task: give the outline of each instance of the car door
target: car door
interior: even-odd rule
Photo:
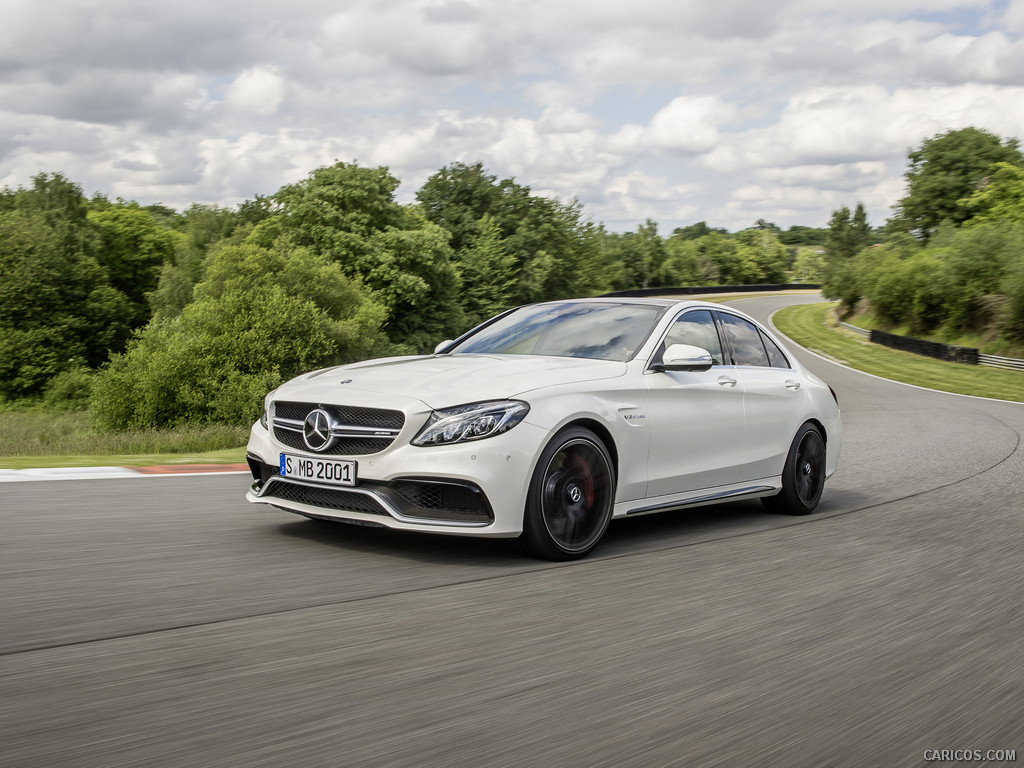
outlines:
[[[790,444],[801,422],[800,400],[804,395],[799,375],[791,367],[783,351],[764,331],[748,320],[723,310],[717,313],[730,359],[743,387],[744,419],[745,423],[743,439],[734,447],[733,460],[744,481],[776,476],[781,473]]]
[[[689,344],[711,352],[714,363],[709,370],[701,372],[649,370],[646,376],[650,422],[650,448],[648,460],[648,498],[713,487],[738,481],[732,465],[738,444],[743,438],[744,424],[743,385],[734,366],[726,365],[721,340],[712,310],[686,310],[676,318],[649,364],[657,364],[668,345]]]

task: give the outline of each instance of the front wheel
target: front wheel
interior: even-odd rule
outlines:
[[[605,533],[612,515],[616,480],[612,461],[608,450],[595,434],[585,428],[571,427],[558,433],[547,445],[541,455],[530,484],[524,515],[524,530],[520,540],[526,551],[538,557],[551,560],[569,560],[583,557],[593,550]]]
[[[825,481],[825,444],[820,432],[814,425],[808,423],[803,425],[796,435],[787,456],[782,475],[782,489],[777,495],[762,498],[762,503],[768,511],[797,515],[806,515],[812,513],[820,501]]]

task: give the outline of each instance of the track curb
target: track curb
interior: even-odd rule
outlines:
[[[112,466],[90,467],[70,467],[7,469],[0,469],[0,482],[12,482],[58,480],[114,479],[127,478],[181,476],[193,476],[215,474],[247,474],[249,470],[246,464],[196,464],[159,465],[132,467]]]

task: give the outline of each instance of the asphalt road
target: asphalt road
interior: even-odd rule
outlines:
[[[925,750],[1014,750],[1024,763],[1024,406],[941,394],[885,382],[802,353],[801,357],[838,391],[847,430],[840,470],[827,486],[820,511],[809,519],[769,515],[750,502],[616,522],[596,554],[583,562],[555,565],[524,559],[503,542],[437,538],[314,522],[244,502],[244,475],[8,483],[0,487],[0,766],[910,766],[927,764]],[[762,318],[782,304],[808,300],[791,296],[740,300],[737,306]]]

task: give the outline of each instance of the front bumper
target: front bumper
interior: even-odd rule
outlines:
[[[357,462],[357,484],[351,487],[321,484],[281,477],[278,470],[280,453],[320,457],[276,442],[269,431],[257,423],[252,428],[246,456],[254,479],[246,498],[251,502],[268,504],[308,517],[427,532],[494,537],[517,537],[522,531],[525,499],[534,463],[547,432],[524,422],[503,435],[474,442],[444,446],[417,447],[400,438],[382,453],[349,457]]]

